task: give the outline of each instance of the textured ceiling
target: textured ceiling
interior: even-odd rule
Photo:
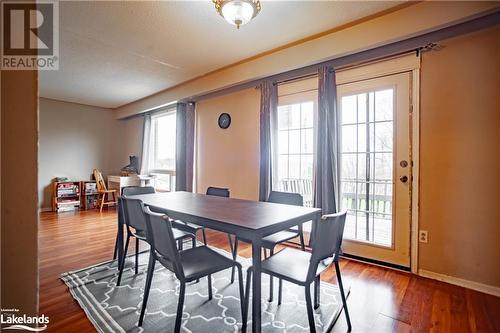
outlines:
[[[40,71],[40,96],[49,98],[110,108],[114,108],[150,95],[211,71],[294,41],[310,36],[395,6],[398,2],[285,1],[262,1],[262,11],[253,21],[237,30],[216,13],[211,0],[201,1],[136,2],[124,1],[104,2],[100,1],[60,2],[60,69],[56,71]]]

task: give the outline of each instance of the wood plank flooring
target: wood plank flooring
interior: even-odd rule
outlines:
[[[341,270],[346,284],[351,286],[351,293],[348,302],[354,332],[500,332],[500,298],[406,273],[349,260],[341,260]],[[112,259],[116,230],[116,211],[112,208],[102,213],[94,211],[71,212],[58,214],[50,212],[40,214],[39,237],[40,300],[40,312],[50,317],[47,332],[95,332],[94,328],[59,277],[61,273],[82,268]],[[229,250],[226,235],[213,231],[208,231],[208,239],[210,245]],[[343,312],[332,332],[346,332],[346,324]],[[322,280],[336,284],[334,270],[330,269],[322,276]],[[250,257],[252,248],[242,242],[238,255]]]

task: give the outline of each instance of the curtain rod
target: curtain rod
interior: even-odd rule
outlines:
[[[476,31],[499,24],[500,20],[500,11],[497,7],[489,13],[483,16],[474,18],[468,21],[457,24],[403,40],[376,47],[366,50],[332,59],[315,64],[292,70],[262,78],[248,81],[230,86],[211,92],[204,94],[192,96],[181,100],[183,102],[195,102],[240,91],[258,86],[265,80],[279,83],[284,81],[315,74],[321,66],[330,66],[334,68],[341,68],[400,54],[411,52],[420,52],[425,51],[427,46],[442,40]]]

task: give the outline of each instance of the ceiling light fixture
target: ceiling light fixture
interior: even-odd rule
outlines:
[[[212,0],[218,13],[229,23],[235,25],[239,29],[240,26],[246,24],[252,19],[260,12],[261,8],[260,0]]]

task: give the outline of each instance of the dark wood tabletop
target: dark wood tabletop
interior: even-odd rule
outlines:
[[[229,198],[186,192],[169,192],[138,195],[132,197],[140,199],[153,210],[164,212],[172,218],[181,219],[189,216],[190,221],[224,231],[228,228],[246,229],[264,235],[270,234],[286,227],[315,218],[320,214],[320,209],[263,202]],[[212,222],[216,222],[219,226],[214,226]]]

